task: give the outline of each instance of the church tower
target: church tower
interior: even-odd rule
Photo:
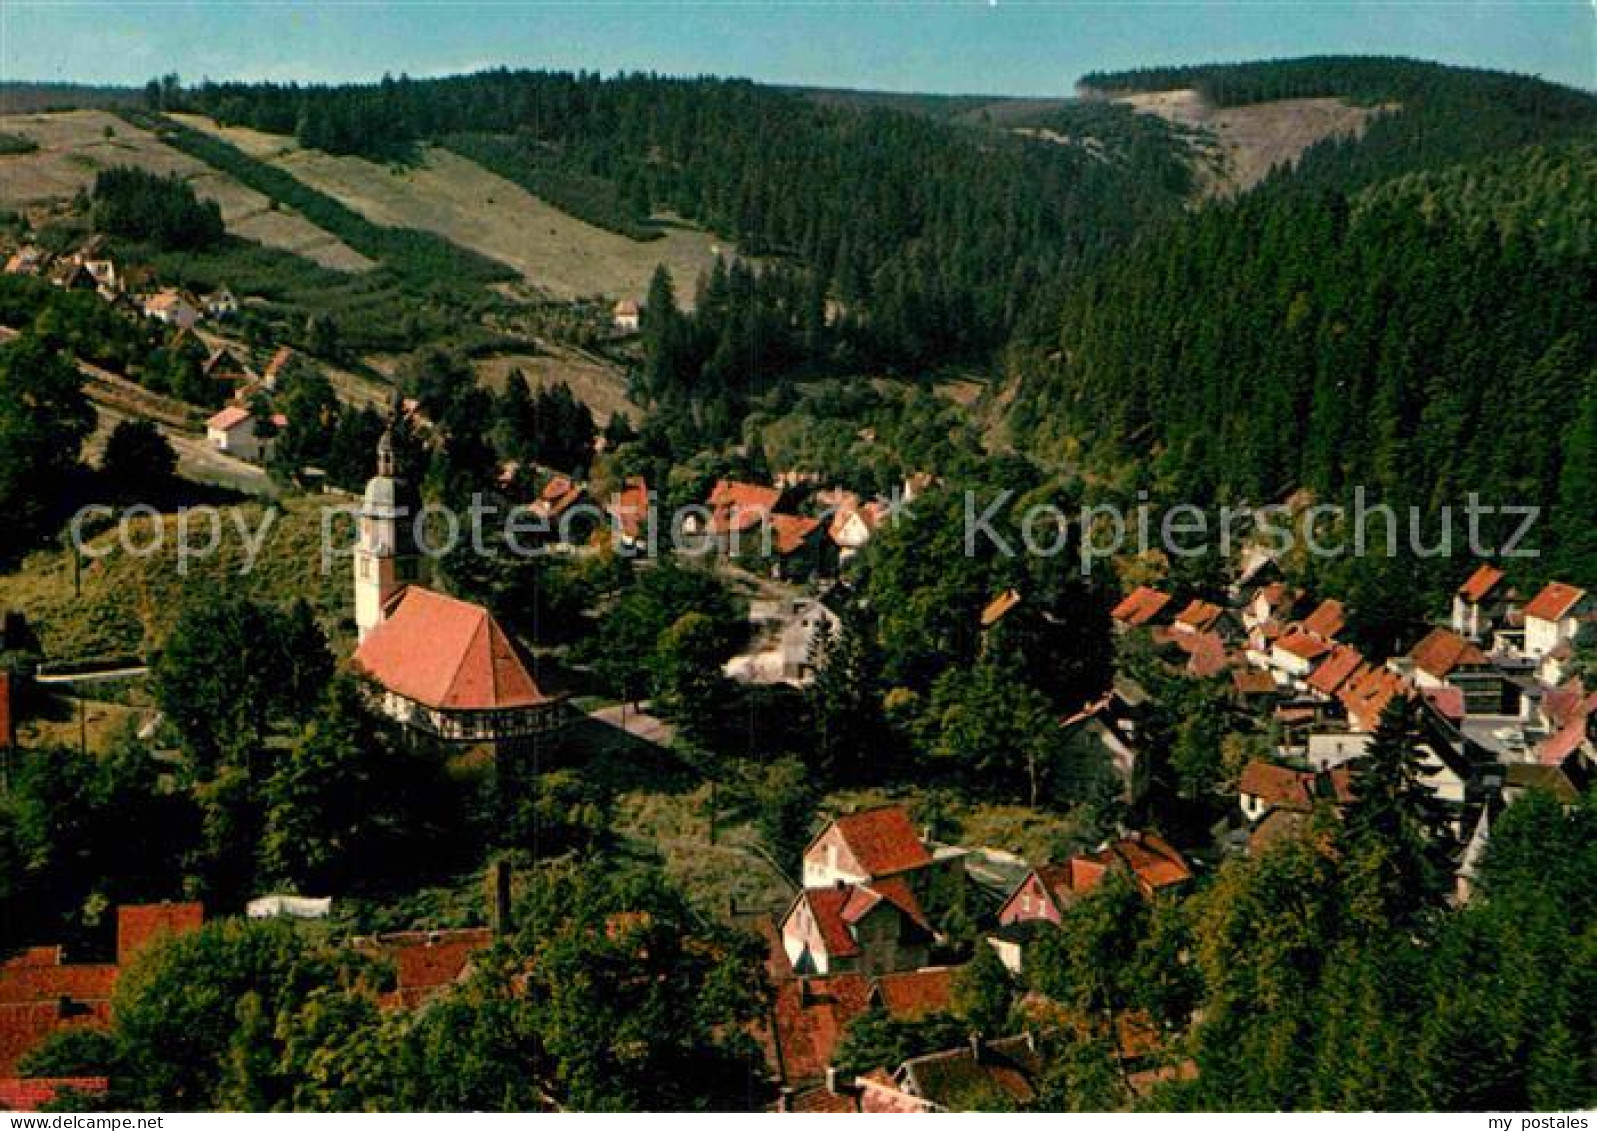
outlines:
[[[424,564],[415,544],[414,532],[418,508],[397,471],[393,432],[398,416],[398,403],[378,444],[376,475],[368,482],[359,513],[357,538],[354,554],[355,616],[359,640],[363,641],[383,619],[390,600],[401,588],[424,580]]]

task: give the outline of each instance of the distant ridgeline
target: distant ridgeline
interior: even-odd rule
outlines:
[[[1012,429],[1019,444],[1041,457],[1121,470],[1121,482],[1172,497],[1272,499],[1303,485],[1323,498],[1344,498],[1359,484],[1388,501],[1461,510],[1468,491],[1488,502],[1550,505],[1535,540],[1551,557],[1535,568],[1597,585],[1593,508],[1597,493],[1597,205],[1597,98],[1535,80],[1390,60],[1329,59],[1087,76],[1084,85],[1113,91],[1192,86],[1231,105],[1268,98],[1337,94],[1401,107],[1375,120],[1363,139],[1320,143],[1294,171],[1279,172],[1238,201],[1213,203],[1079,280],[1049,330],[1014,354]],[[1461,567],[1446,560],[1417,571],[1430,583]]]
[[[1356,104],[1392,107],[1401,111],[1380,116],[1359,139],[1328,139],[1309,149],[1292,177],[1295,185],[1348,191],[1388,176],[1439,167],[1531,144],[1592,138],[1597,122],[1597,100],[1588,94],[1531,77],[1396,58],[1329,56],[1262,62],[1143,69],[1084,75],[1080,87],[1111,95],[1193,88],[1213,105],[1227,107],[1298,98],[1337,97]]]

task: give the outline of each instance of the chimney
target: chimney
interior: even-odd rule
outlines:
[[[511,918],[511,868],[508,860],[500,856],[490,863],[486,879],[490,925],[495,935],[502,937],[510,933],[512,927]]]
[[[836,1095],[841,1094],[838,1069],[834,1066],[828,1065],[825,1071],[825,1084],[826,1090],[829,1094]]]

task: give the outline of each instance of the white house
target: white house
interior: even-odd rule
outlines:
[[[201,318],[201,312],[178,291],[167,289],[150,296],[144,302],[143,311],[146,316],[167,324],[184,329],[192,328]]]
[[[1453,631],[1471,640],[1480,640],[1494,629],[1506,608],[1509,595],[1503,570],[1487,564],[1481,564],[1459,588],[1454,595],[1451,619]]]
[[[257,463],[263,462],[269,456],[274,438],[261,435],[255,415],[246,407],[234,404],[222,409],[206,422],[207,441],[216,450],[248,462]],[[275,430],[286,426],[286,417],[275,415],[270,420]]]
[[[616,330],[625,333],[635,333],[639,331],[641,326],[641,311],[639,305],[635,300],[623,299],[615,304],[613,311],[613,324]]]
[[[1580,643],[1590,631],[1597,614],[1597,602],[1584,590],[1559,582],[1550,582],[1524,607],[1524,653],[1532,659],[1540,660],[1562,646]]]

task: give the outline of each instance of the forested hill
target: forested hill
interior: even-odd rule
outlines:
[[[1054,144],[941,120],[928,113],[816,98],[739,80],[495,71],[468,76],[341,87],[207,84],[189,90],[153,89],[150,96],[162,107],[194,109],[227,123],[294,135],[308,147],[404,161],[422,141],[444,144],[588,219],[637,235],[651,213],[669,212],[697,221],[754,255],[781,259],[815,273],[815,288],[850,313],[849,343],[862,361],[908,367],[956,356],[980,356],[1003,343],[1020,313],[1043,287],[1147,225],[1179,214],[1189,187],[1166,176],[1145,177],[1132,162],[1106,161],[1083,146]],[[1126,111],[1109,122],[1146,134],[1148,126]],[[1179,144],[1172,139],[1161,152],[1180,178]]]
[[[1018,442],[1040,456],[1118,468],[1168,497],[1268,499],[1305,485],[1322,497],[1344,498],[1359,484],[1388,501],[1461,510],[1469,491],[1490,502],[1551,506],[1537,537],[1551,556],[1541,566],[1587,586],[1597,582],[1590,507],[1597,494],[1597,265],[1591,251],[1589,202],[1562,198],[1558,189],[1591,182],[1590,149],[1533,150],[1392,183],[1356,197],[1266,190],[1206,210],[1083,280],[1066,301],[1052,338],[1017,354],[1018,397],[1013,417]]]

